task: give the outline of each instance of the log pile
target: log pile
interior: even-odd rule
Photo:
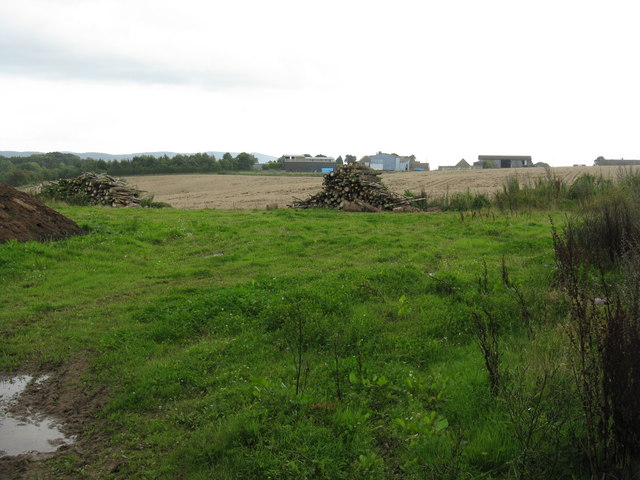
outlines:
[[[290,206],[294,208],[314,208],[321,207],[339,209],[347,211],[366,211],[370,212],[391,211],[417,211],[410,205],[414,199],[398,195],[388,190],[379,177],[382,172],[373,170],[368,167],[355,163],[337,167],[334,171],[326,174],[323,180],[323,190],[305,200],[295,200]]]
[[[76,204],[87,205],[101,205],[115,207],[141,207],[141,192],[130,187],[122,180],[105,174],[98,174],[89,172],[72,179],[61,179],[43,184],[38,188],[37,195]]]

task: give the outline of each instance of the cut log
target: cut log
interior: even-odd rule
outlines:
[[[346,211],[377,212],[384,210],[410,211],[413,199],[396,194],[390,191],[382,183],[379,177],[381,173],[359,164],[351,164],[337,167],[334,171],[325,175],[323,181],[323,190],[305,200],[294,199],[293,203],[289,206],[295,208],[316,208],[320,207],[341,209]]]
[[[51,198],[77,204],[104,205],[115,207],[141,207],[141,192],[126,185],[124,181],[108,175],[89,172],[72,179],[60,179],[42,184],[35,189],[42,198]]]

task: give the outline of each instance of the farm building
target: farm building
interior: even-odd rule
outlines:
[[[640,160],[635,160],[613,159],[606,159],[602,157],[598,157],[594,162],[594,166],[636,166],[640,165]]]
[[[364,164],[375,170],[392,171],[409,171],[411,163],[412,157],[404,157],[392,154],[388,154],[379,152],[377,154],[366,157],[365,158]]]
[[[466,170],[472,168],[469,164],[465,159],[461,159],[455,166],[440,166],[439,165],[438,170]]]
[[[483,168],[483,165],[487,162],[491,162],[495,168],[520,168],[531,167],[533,166],[532,157],[530,156],[493,155],[478,155],[478,161],[473,163],[475,168]]]
[[[416,171],[430,171],[430,164],[427,162],[423,162],[413,161],[411,164],[410,169]]]
[[[288,172],[323,172],[332,171],[336,166],[336,160],[332,157],[319,156],[315,157],[300,155],[284,155],[284,170]]]

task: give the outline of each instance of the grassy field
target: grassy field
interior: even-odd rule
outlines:
[[[520,215],[439,213],[429,214],[351,214],[333,211],[247,211],[113,210],[103,208],[61,207],[60,211],[91,231],[87,235],[53,243],[0,244],[0,369],[5,373],[52,373],[59,398],[76,397],[78,443],[50,459],[27,467],[25,478],[351,479],[388,478],[587,478],[588,467],[577,440],[581,433],[578,400],[566,383],[572,378],[566,362],[565,307],[552,286],[554,263],[550,216],[561,224],[565,216],[557,211]],[[491,351],[499,355],[491,365]]]

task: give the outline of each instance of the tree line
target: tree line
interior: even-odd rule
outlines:
[[[200,153],[190,154],[180,154],[170,157],[166,155],[158,157],[147,155],[134,156],[130,159],[108,161],[89,158],[83,159],[74,154],[55,152],[40,154],[35,154],[25,157],[8,157],[0,156],[0,183],[16,186],[62,178],[73,178],[84,172],[106,173],[115,176],[122,176],[148,174],[205,173],[213,173],[243,171],[251,170],[254,164],[258,161],[256,157],[250,154],[243,152],[234,157],[228,152],[223,155],[221,159],[216,159],[213,154]]]
[[[284,166],[285,156],[281,156],[278,160],[269,162],[262,165],[262,170],[283,170]],[[341,155],[336,158],[336,165],[342,165],[357,162],[357,158],[353,155],[347,154],[344,159]],[[315,156],[317,157],[326,157],[322,153]],[[308,154],[304,154],[304,157],[312,157],[312,155]]]

